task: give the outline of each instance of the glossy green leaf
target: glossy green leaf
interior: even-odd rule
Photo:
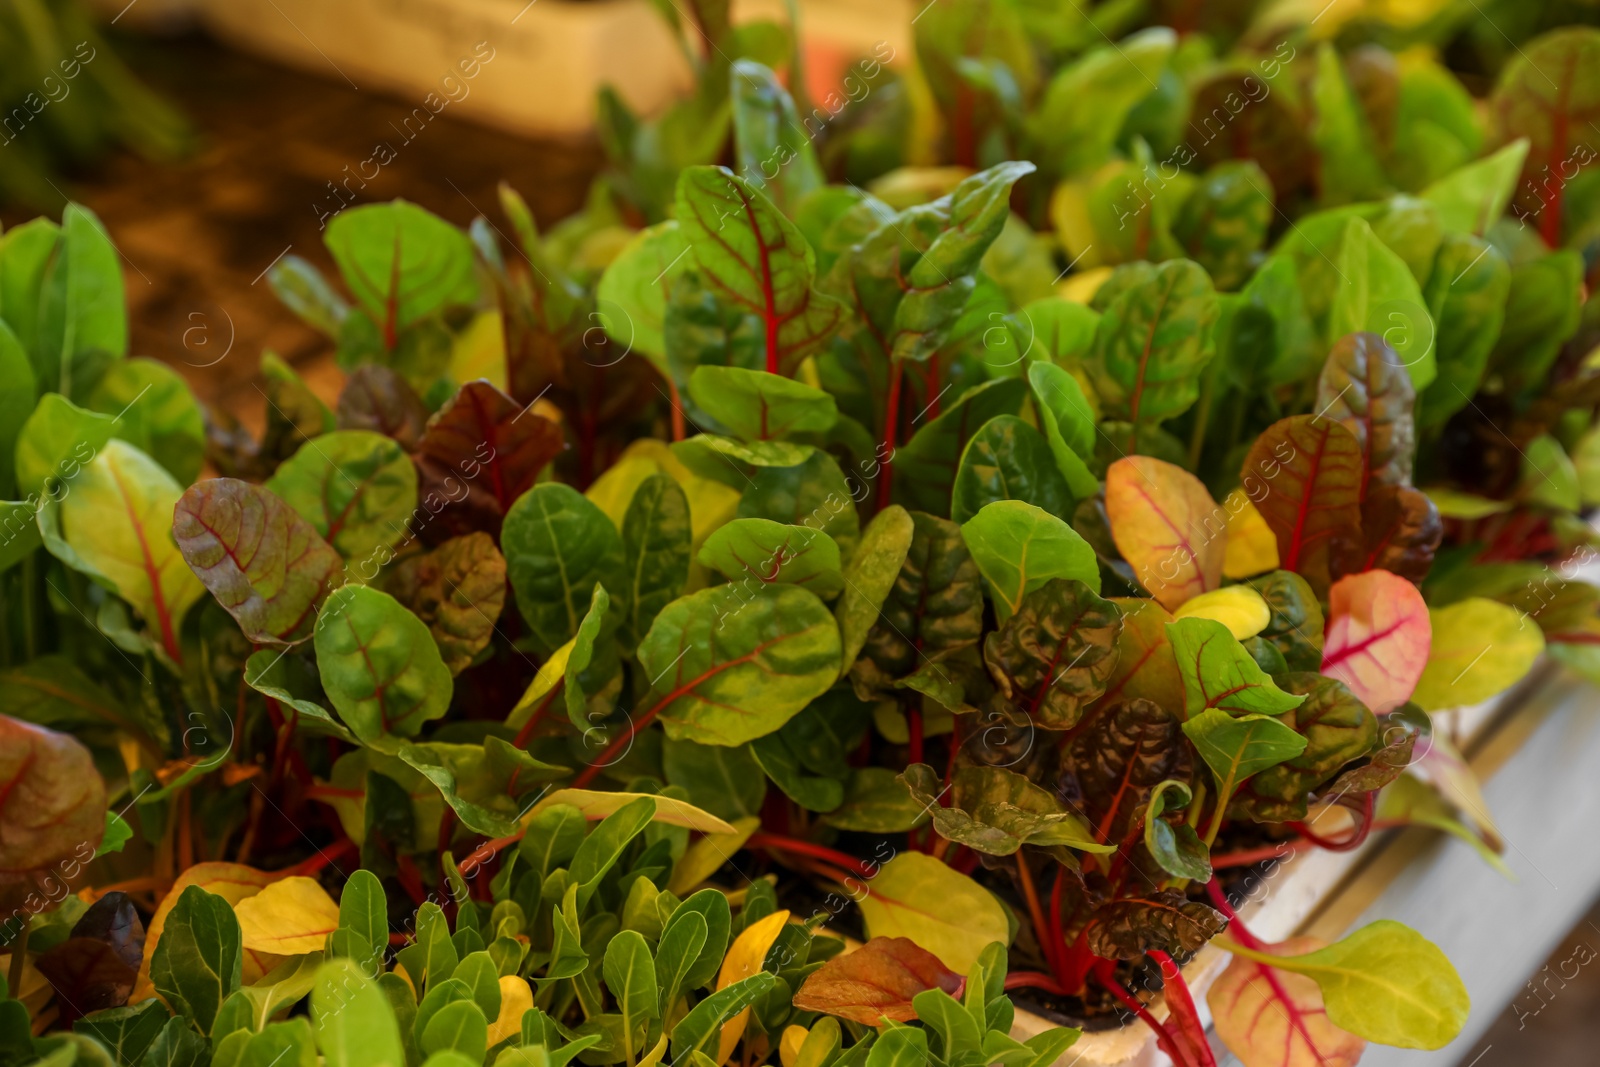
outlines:
[[[1131,109],[1154,91],[1155,85],[1178,44],[1177,34],[1165,27],[1151,27],[1114,44],[1092,39],[1093,49],[1055,74],[1036,110],[1029,117],[1030,130],[1047,149],[1047,165],[1052,173],[1066,177],[1089,171],[1105,161]],[[1085,100],[1094,100],[1094,107],[1083,107]]]
[[[1436,325],[1437,378],[1418,396],[1417,423],[1424,429],[1440,426],[1455,412],[1465,407],[1477,391],[1503,325],[1511,282],[1511,270],[1502,252],[1481,238],[1452,233],[1444,237],[1425,291],[1429,312]]]
[[[1379,239],[1365,220],[1354,216],[1346,224],[1340,242],[1337,263],[1341,278],[1332,300],[1325,336],[1330,344],[1350,333],[1369,331],[1379,335],[1393,349],[1417,391],[1427,388],[1437,374],[1436,331],[1416,279],[1404,261]]]
[[[668,739],[663,742],[662,765],[668,783],[687,789],[690,803],[728,821],[759,814],[766,791],[765,777],[749,746],[729,747]]]
[[[167,1003],[192,1020],[201,1031],[208,1033],[223,1001],[241,986],[242,956],[240,927],[227,900],[192,884],[184,889],[176,905],[166,916],[160,937],[155,946],[149,973],[152,983]]]
[[[700,549],[698,557],[700,563],[719,572],[735,586],[748,592],[763,585],[785,583],[802,587],[825,599],[830,599],[845,586],[840,566],[838,545],[826,533],[804,526],[790,526],[764,519],[740,518],[727,523],[709,536]]]
[[[1193,826],[1184,821],[1172,822],[1161,817],[1169,811],[1187,807],[1192,801],[1192,791],[1187,784],[1176,780],[1167,780],[1159,784],[1151,793],[1144,819],[1144,842],[1147,849],[1163,870],[1176,877],[1198,881],[1208,881],[1212,875],[1209,853]],[[1172,800],[1166,799],[1170,792]]]
[[[1441,223],[1451,234],[1482,237],[1492,224],[1503,216],[1510,202],[1529,150],[1529,141],[1519,138],[1482,159],[1462,167],[1430,184],[1421,195],[1438,209]]]
[[[341,719],[366,743],[373,744],[390,737],[415,737],[426,722],[443,716],[448,709],[454,682],[426,625],[387,594],[367,586],[347,585],[330,596],[318,614],[314,644],[322,684]]]
[[[1191,718],[1183,724],[1183,730],[1211,770],[1216,783],[1218,798],[1231,798],[1241,783],[1255,774],[1300,755],[1307,746],[1306,738],[1276,719],[1260,714],[1233,716],[1221,710],[1211,709]]]
[[[607,945],[603,961],[603,971],[606,987],[615,999],[624,1037],[624,1054],[628,1063],[634,1062],[636,1052],[641,1051],[651,1022],[659,1017],[658,999],[659,995],[652,955],[644,938],[635,931],[622,931]]]
[[[812,592],[794,586],[765,586],[749,591],[737,584],[713,587],[675,601],[663,609],[638,649],[638,659],[652,685],[652,698],[670,738],[735,746],[773,731],[833,684],[840,672],[839,629],[832,616]]]
[[[1208,711],[1217,710],[1236,716],[1255,714],[1276,715],[1298,706],[1304,698],[1283,692],[1261,668],[1223,623],[1203,618],[1181,618],[1168,624],[1166,630],[1184,682],[1185,715],[1192,720]]]
[[[21,425],[15,444],[16,485],[20,493],[32,496],[47,493],[58,500],[69,491],[75,478],[115,434],[118,427],[116,418],[78,407],[59,393],[45,393]]]
[[[638,645],[661,610],[681,594],[688,579],[691,555],[692,533],[689,502],[682,488],[669,476],[659,472],[642,481],[630,501],[621,529],[625,581],[619,590],[623,603],[623,632],[629,645]]]
[[[1113,852],[1116,847],[1097,843],[1079,816],[1067,810],[1053,794],[1019,774],[997,767],[963,767],[950,780],[948,797],[941,775],[925,763],[912,764],[900,776],[916,801],[930,812],[935,828],[942,837],[990,855],[1013,855],[1025,844],[1043,847],[1064,846],[1094,852]]]
[[[951,499],[951,518],[958,523],[965,523],[989,503],[1005,500],[1016,500],[1032,504],[1053,515],[1068,514],[1073,493],[1057,468],[1054,457],[1043,435],[1016,416],[999,416],[988,421],[968,442],[960,461]]]
[[[914,524],[911,515],[898,505],[890,505],[879,512],[862,533],[860,542],[844,572],[844,591],[834,610],[840,631],[843,669],[848,670],[855,661],[880,615],[881,609],[895,584],[913,542]]]
[[[1078,380],[1065,370],[1051,363],[1035,361],[1028,367],[1028,379],[1032,389],[1041,429],[1044,433],[1057,466],[1075,500],[1092,497],[1098,489],[1098,483],[1088,466],[1095,453],[1095,415],[1084,395]]]
[[[826,180],[806,128],[801,125],[794,102],[771,69],[748,59],[737,59],[732,66],[733,121],[740,174],[793,217],[804,196],[824,186]]]
[[[736,367],[700,366],[688,379],[688,393],[698,407],[735,436],[750,442],[785,438],[798,434],[826,432],[837,421],[838,413],[834,398],[821,390],[775,374]]]
[[[668,301],[672,287],[685,268],[689,244],[675,219],[640,230],[608,264],[597,286],[597,307],[603,326],[615,342],[646,356],[664,375],[667,371],[667,347],[664,335]]]
[[[1373,754],[1379,745],[1379,721],[1342,682],[1311,672],[1290,672],[1277,675],[1275,681],[1288,693],[1302,694],[1307,699],[1279,719],[1306,738],[1306,748],[1300,755],[1254,775],[1236,795],[1231,813],[1234,817],[1246,816],[1261,821],[1281,822],[1306,818],[1308,796],[1336,776],[1345,765]]]
[[[128,354],[128,320],[122,278],[122,260],[100,220],[90,209],[70,202],[63,212],[60,242],[45,268],[41,283],[35,346],[39,387],[50,389],[82,402],[107,366]]]
[[[860,520],[855,501],[865,496],[866,488],[847,479],[836,460],[826,452],[816,451],[797,467],[759,467],[744,486],[738,505],[738,518],[758,518],[819,529],[838,542],[842,557],[850,558],[861,536]]]
[[[753,472],[767,468],[791,468],[805,463],[814,454],[813,446],[776,440],[745,442],[713,434],[703,433],[672,445],[672,455],[693,473],[740,489],[750,486]]]
[[[359,307],[385,332],[385,348],[393,348],[395,333],[451,304],[470,303],[476,292],[471,242],[465,233],[426,210],[403,200],[357,206],[338,213],[327,225],[325,242]]]
[[[624,589],[622,541],[610,519],[598,507],[569,486],[559,483],[543,483],[519,497],[506,516],[501,543],[518,606],[540,655],[548,656],[577,633],[596,581],[615,589]]]
[[[163,466],[182,486],[192,483],[202,470],[206,445],[205,426],[201,408],[182,377],[165,363],[145,357],[116,361],[106,371],[87,398],[87,408],[119,418],[115,435],[145,452]]]
[[[986,581],[999,619],[1003,621],[1019,610],[1024,598],[1051,580],[1063,578],[1079,580],[1097,595],[1100,589],[1100,573],[1096,554],[1084,539],[1062,519],[1024,501],[998,501],[985,506],[961,527],[961,537]]]

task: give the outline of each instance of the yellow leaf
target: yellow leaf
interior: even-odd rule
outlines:
[[[717,984],[718,991],[760,972],[767,954],[777,939],[790,915],[789,910],[780,910],[750,925],[735,939],[723,961]],[[746,1028],[751,1010],[747,1007],[722,1027],[717,1063],[724,1064],[731,1056]]]
[[[1143,455],[1120,458],[1107,470],[1105,498],[1112,536],[1122,557],[1131,565],[1139,582],[1165,607],[1172,611],[1194,596],[1219,587],[1225,550],[1226,516],[1197,477],[1171,463]]]
[[[521,729],[559,682],[563,681],[567,663],[576,643],[576,636],[558,648],[539,668],[535,677],[505,720],[506,725],[514,729]]]
[[[669,879],[668,890],[682,898],[727,863],[732,855],[739,850],[760,825],[760,819],[754,815],[735,820],[732,824],[736,832],[730,834],[708,834],[691,843],[675,866]]]
[[[1236,580],[1252,577],[1279,568],[1276,538],[1253,503],[1242,489],[1236,488],[1228,496],[1223,505],[1227,515],[1226,545],[1223,572],[1225,577]]]
[[[859,904],[868,937],[906,937],[939,958],[948,969],[961,973],[969,971],[984,948],[992,942],[1011,943],[1011,927],[1003,908],[995,896],[976,882],[924,852],[901,852],[884,865]]]
[[[1428,660],[1410,699],[1430,711],[1474,705],[1492,697],[1518,682],[1531,668],[1545,648],[1544,636],[1533,620],[1509,605],[1481,597],[1472,597],[1444,607],[1430,610],[1433,636]]]
[[[1182,679],[1165,627],[1174,617],[1156,601],[1144,598],[1109,597],[1122,613],[1123,625],[1116,641],[1118,653],[1116,668],[1107,681],[1107,688],[1101,699],[1106,704],[1142,698],[1151,700],[1164,707],[1182,706],[1184,695]]]
[[[1174,619],[1203,618],[1222,623],[1236,639],[1242,640],[1260,633],[1270,622],[1271,612],[1263,597],[1249,586],[1235,585],[1201,594],[1184,603],[1174,614]]]
[[[619,459],[620,463],[639,456],[653,460],[684,489],[690,508],[692,547],[696,552],[707,536],[736,515],[741,493],[728,485],[693,474],[680,460],[673,456],[667,443],[653,439],[643,439],[632,442]]]
[[[1056,286],[1055,293],[1059,296],[1070,301],[1088,305],[1099,288],[1114,272],[1114,266],[1101,266],[1083,270],[1076,270]]]
[[[664,1031],[657,1043],[639,1062],[635,1067],[654,1067],[661,1062],[668,1048],[669,1034]]]
[[[503,392],[507,391],[507,364],[501,315],[498,310],[487,310],[479,313],[455,339],[451,349],[448,374],[455,382],[468,382],[482,377]]]
[[[506,975],[499,978],[499,983],[501,1005],[498,1017],[490,1023],[488,1030],[487,1047],[492,1048],[501,1041],[509,1037],[520,1034],[521,1022],[524,1013],[534,1007],[531,987],[528,981],[516,975]]]
[[[207,862],[192,865],[178,877],[161,901],[147,927],[145,953],[130,1001],[134,1003],[156,995],[149,977],[150,963],[164,928],[164,922],[185,888],[196,885],[225,899],[233,906],[257,893],[282,876],[240,864],[220,862]],[[264,974],[276,964],[275,958],[265,966],[267,959],[263,954],[247,951],[244,955],[244,980],[247,984]]]
[[[181,556],[171,534],[173,509],[183,490],[168,472],[143,452],[120,440],[112,440],[77,474],[61,504],[63,532],[68,545],[90,566],[104,576],[147,624],[153,636],[174,660],[182,659],[178,637],[185,614],[205,590]]]
[[[661,795],[565,788],[547,794],[523,815],[522,823],[525,827],[542,811],[553,805],[564,804],[577,807],[588,822],[601,820],[642,796],[648,796],[656,803],[654,821],[705,833],[733,834],[734,827],[717,817],[683,801]]]
[[[780,1040],[780,1061],[783,1067],[795,1067],[802,1047],[809,1032],[804,1026],[791,1024],[784,1030]]]
[[[640,484],[661,470],[660,464],[648,456],[638,455],[619,460],[591,484],[584,495],[610,517],[618,531],[622,528],[629,505]]]
[[[234,910],[241,929],[243,947],[285,956],[299,955],[323,949],[328,934],[338,926],[338,906],[315,879],[302,876],[292,876],[270,884],[257,893],[234,904]]]
[[[1514,502],[1507,500],[1493,500],[1443,487],[1434,487],[1423,490],[1434,504],[1442,518],[1456,518],[1466,520],[1478,519],[1509,510]]]

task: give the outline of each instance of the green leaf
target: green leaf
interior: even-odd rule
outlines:
[[[99,218],[90,209],[70,202],[63,212],[61,240],[42,277],[36,340],[36,368],[39,385],[82,402],[108,365],[127,356],[128,322],[122,279],[122,261]]]
[[[204,420],[200,407],[181,375],[162,362],[144,357],[117,361],[109,367],[87,399],[87,408],[118,418],[116,435],[146,453],[163,466],[183,486],[196,480],[204,462],[206,441]],[[0,333],[0,363],[3,363],[4,336]],[[0,445],[0,459],[4,459],[4,448]]]
[[[761,319],[765,330],[765,368],[772,373],[790,373],[809,352],[824,342],[837,326],[842,310],[837,303],[814,289],[815,257],[799,230],[753,184],[717,166],[686,167],[678,179],[676,215],[699,269],[718,295]]]
[[[1087,466],[1095,454],[1095,416],[1077,379],[1067,371],[1051,363],[1035,361],[1028,367],[1028,380],[1032,389],[1039,421],[1058,469],[1075,499],[1091,498],[1098,490],[1098,481]]]
[[[1469,597],[1448,606],[1430,609],[1432,638],[1428,659],[1411,699],[1425,710],[1438,711],[1478,704],[1513,686],[1527,674],[1546,647],[1540,628],[1514,607],[1482,597]]]
[[[295,710],[300,717],[297,729],[329,735],[357,745],[357,738],[328,710],[302,694],[315,692],[320,699],[319,680],[312,670],[314,665],[305,657],[285,655],[281,650],[264,648],[252,653],[245,663],[244,681],[253,689]]]
[[[1336,776],[1345,765],[1371,755],[1378,746],[1379,724],[1375,716],[1342,682],[1311,672],[1279,673],[1275,680],[1286,692],[1303,694],[1306,698],[1297,708],[1283,714],[1280,720],[1304,736],[1308,742],[1302,754],[1253,776],[1236,795],[1231,817],[1248,817],[1260,821],[1281,822],[1306,818],[1308,796]]]
[[[1226,160],[1207,169],[1198,186],[1184,201],[1173,224],[1173,234],[1187,254],[1210,274],[1219,290],[1235,290],[1249,279],[1271,224],[1275,221],[1275,204],[1271,180],[1255,161],[1247,160]]]
[[[913,541],[914,521],[903,507],[891,505],[878,512],[862,533],[860,543],[844,572],[844,592],[834,609],[841,636],[843,668],[848,670],[862,649],[901,570]]]
[[[406,524],[417,505],[416,467],[395,440],[368,430],[340,430],[308,440],[291,458],[284,462],[264,485],[304,517],[348,562],[364,562],[389,549],[406,535]]]
[[[766,792],[765,777],[749,746],[731,747],[665,739],[662,748],[662,767],[669,784],[683,787],[694,805],[730,822],[748,816],[759,814]]]
[[[1027,394],[1027,385],[1020,378],[1006,378],[983,383],[964,393],[956,403],[945,408],[936,418],[919,428],[908,443],[900,447],[893,456],[895,499],[910,508],[942,517],[948,515],[954,474],[969,440],[984,425],[995,416],[1016,414]]]
[[[200,481],[186,490],[174,509],[172,533],[185,560],[253,643],[276,646],[294,645],[310,637],[317,611],[342,560],[305,520],[269,490],[231,478]]]
[[[1027,120],[1030,134],[1045,148],[1047,173],[1068,178],[1089,171],[1105,162],[1127,117],[1138,103],[1151,95],[1177,45],[1178,35],[1166,27],[1151,27],[1114,44],[1094,40],[1095,47],[1054,75],[1038,106]],[[1092,99],[1094,106],[1083,106]]]
[[[367,586],[346,585],[329,597],[318,616],[314,643],[319,673],[328,696],[342,720],[364,743],[373,744],[390,737],[416,737],[426,722],[444,716],[450,703],[454,682],[426,625],[389,595]]]
[[[167,1020],[162,1030],[137,1062],[140,1067],[204,1067],[209,1062],[210,1052],[206,1039],[195,1031],[183,1017],[174,1017]]]
[[[771,69],[747,59],[739,59],[732,64],[731,91],[739,173],[792,217],[804,196],[824,186],[826,181],[806,129],[801,124],[792,99]]]
[[[653,958],[646,940],[636,931],[622,931],[606,946],[602,971],[606,987],[615,999],[617,1011],[621,1015],[625,1062],[635,1063],[637,1052],[642,1051],[650,1024],[659,1017],[658,999],[659,995]]]
[[[854,501],[866,491],[858,482],[853,486],[832,456],[820,450],[812,453],[801,465],[785,468],[759,467],[745,486],[738,505],[738,518],[760,518],[819,529],[838,542],[842,557],[851,558],[860,537],[860,521]]]
[[[1545,380],[1562,344],[1576,332],[1581,316],[1583,264],[1576,250],[1563,250],[1513,264],[1502,330],[1490,356],[1490,369],[1506,375],[1508,392],[1514,395],[1533,391]]]
[[[491,736],[481,744],[458,744],[434,741],[398,746],[398,755],[403,762],[438,787],[444,799],[468,828],[497,838],[515,833],[518,818],[526,808],[517,798],[522,794],[535,790],[539,782],[567,774],[566,769],[541,762],[500,738]]]
[[[1371,199],[1386,192],[1388,184],[1359,101],[1345,78],[1339,54],[1329,43],[1319,47],[1312,91],[1316,120],[1311,131],[1321,162],[1320,187],[1324,203],[1334,205]]]
[[[1115,852],[1116,846],[1097,843],[1081,818],[1065,809],[1053,794],[1019,774],[997,767],[971,766],[958,769],[951,780],[947,800],[942,776],[929,765],[912,763],[899,777],[916,802],[931,814],[935,829],[945,838],[990,855],[1014,855],[1024,844],[1042,847],[1063,846],[1099,853]]]
[[[60,393],[45,393],[23,423],[15,444],[15,473],[18,492],[31,496],[49,495],[57,499],[69,492],[76,477],[114,435],[119,425],[115,418],[78,407]]]
[[[1441,243],[1425,293],[1429,312],[1437,327],[1436,349],[1437,377],[1419,396],[1416,419],[1423,430],[1441,426],[1455,412],[1465,407],[1476,394],[1503,326],[1511,283],[1511,270],[1502,252],[1481,238],[1451,233]]]
[[[746,594],[764,585],[790,584],[806,588],[821,598],[830,599],[844,588],[844,580],[840,568],[838,545],[825,533],[809,527],[786,525],[759,518],[735,519],[716,530],[706,539],[698,554],[698,562],[719,572]]]
[[[1488,156],[1460,168],[1430,184],[1420,195],[1438,209],[1439,219],[1446,231],[1456,235],[1482,237],[1493,223],[1504,215],[1528,154],[1529,141],[1520,137]]]
[[[1020,501],[999,501],[987,505],[961,527],[961,536],[988,585],[998,618],[1003,621],[1019,610],[1024,598],[1055,578],[1077,579],[1098,595],[1100,588],[1100,569],[1093,549],[1068,523],[1034,505]]]
[[[147,455],[125,442],[112,440],[83,469],[60,505],[64,538],[77,557],[133,607],[174,662],[183,662],[179,637],[186,612],[204,594],[205,588],[184,563],[170,533],[170,518],[183,490],[168,472]]]
[[[1209,710],[1219,710],[1230,715],[1278,714],[1297,707],[1305,698],[1285,693],[1265,674],[1224,624],[1210,619],[1194,617],[1179,619],[1166,625],[1166,630],[1184,682],[1185,715],[1191,720]]]
[[[688,580],[692,543],[690,509],[687,497],[676,481],[665,473],[656,473],[645,479],[634,492],[622,524],[623,573],[627,576],[622,586],[624,640],[631,646],[637,646],[663,608],[681,594]]]
[[[1465,1025],[1469,1008],[1469,995],[1453,967],[1438,947],[1404,924],[1381,919],[1324,948],[1300,956],[1280,956],[1245,948],[1229,941],[1224,944],[1228,951],[1278,969],[1311,977],[1320,987],[1330,1021],[1340,1028],[1378,1043],[1405,1048],[1439,1049],[1454,1039]]]
[[[162,1032],[172,1017],[160,1000],[151,998],[138,1004],[111,1008],[93,1012],[78,1019],[72,1025],[73,1032],[93,1037],[107,1048],[115,1064],[137,1064],[146,1051]]]
[[[596,583],[591,594],[590,604],[571,643],[563,671],[565,704],[569,719],[579,731],[589,729],[595,720],[591,714],[591,699],[598,699],[617,676],[619,669],[618,650],[614,635],[618,621],[611,610],[611,598],[603,585]],[[602,715],[611,709],[605,708]]]
[[[706,589],[673,602],[662,611],[638,648],[638,659],[651,683],[668,737],[710,744],[737,745],[774,731],[834,683],[840,673],[839,627],[815,594],[794,586],[763,586],[751,592],[733,584]]]
[[[241,989],[237,995],[243,996],[251,1007],[253,1028],[263,1028],[275,1014],[289,1010],[312,992],[323,958],[323,953],[314,952],[304,955],[290,957],[252,984]]]
[[[418,1045],[424,1056],[447,1050],[459,1053],[470,1063],[481,1064],[487,1045],[487,1022],[483,1010],[471,1000],[456,1000],[441,1006],[428,1021],[418,1038]]]
[[[781,979],[771,972],[760,971],[727,986],[702,999],[671,1030],[671,1048],[674,1062],[688,1062],[693,1053],[699,1052],[711,1056],[717,1049],[723,1027],[746,1009],[761,1001],[781,985]]]
[[[133,835],[133,830],[129,825],[118,813],[107,810],[105,829],[100,843],[95,852],[95,857],[120,852]]]
[[[540,655],[548,656],[575,635],[587,609],[595,582],[617,589],[625,588],[622,541],[610,519],[594,504],[571,487],[560,483],[544,483],[534,487],[517,499],[506,516],[501,541],[517,603]]]
[[[780,439],[801,434],[827,432],[837,420],[838,412],[834,398],[826,392],[776,374],[736,367],[700,366],[688,380],[688,394],[703,412],[746,442]]]
[[[669,295],[685,268],[689,243],[675,219],[639,230],[606,267],[596,289],[596,304],[603,326],[614,341],[649,358],[664,377],[669,377],[665,328]]]
[[[858,901],[869,937],[906,937],[936,955],[947,968],[958,972],[968,971],[991,942],[1010,943],[1010,929],[1004,909],[990,892],[933,857],[919,852],[902,852],[886,863],[871,884],[872,892]]]
[[[242,971],[241,932],[229,901],[192,884],[183,890],[176,905],[167,915],[151,960],[150,977],[155,989],[177,1012],[188,1017],[203,1033],[209,1033],[221,1003],[240,986]]]
[[[459,962],[459,956],[451,941],[448,924],[439,905],[432,901],[426,901],[417,909],[413,943],[400,950],[396,955],[398,964],[406,970],[414,990],[424,990],[424,997],[447,980]]]
[[[479,531],[449,539],[430,552],[407,556],[386,574],[386,590],[427,625],[447,666],[454,675],[466,669],[491,641],[506,598],[506,565],[490,534]]]
[[[471,242],[465,233],[427,211],[402,199],[388,202],[362,205],[342,211],[326,225],[325,242],[358,306],[385,332],[385,349],[393,349],[395,334],[450,305],[471,304],[477,293]]]
[[[1151,794],[1144,817],[1144,841],[1147,849],[1163,870],[1176,877],[1204,882],[1212,877],[1209,852],[1193,827],[1184,821],[1172,822],[1161,818],[1167,811],[1187,807],[1193,799],[1189,784],[1170,778],[1158,784]],[[1171,802],[1166,799],[1169,792],[1177,799]]]
[[[1070,513],[1073,493],[1057,468],[1054,457],[1044,436],[1017,416],[1002,415],[990,420],[971,438],[963,452],[952,493],[951,519],[963,524],[989,503],[1005,500],[1023,501],[1055,515]]]
[[[760,769],[784,794],[807,810],[818,812],[829,812],[839,807],[844,798],[844,783],[840,778],[807,773],[807,768],[785,734],[794,719],[784,729],[751,742],[748,749]]]
[[[840,830],[885,834],[905,832],[923,824],[928,819],[928,810],[913,795],[893,769],[884,767],[852,768],[846,781],[842,802],[824,817],[824,822]]]
[[[1428,386],[1437,375],[1436,331],[1415,277],[1404,261],[1374,234],[1371,226],[1361,217],[1351,217],[1346,223],[1341,237],[1337,261],[1340,278],[1329,312],[1325,336],[1329,346],[1349,333],[1367,331],[1381,335],[1394,351],[1418,392]]]
[[[672,445],[672,455],[693,473],[738,488],[750,485],[753,470],[795,467],[806,462],[814,453],[814,446],[782,441],[764,441],[744,442],[713,434],[703,433]]]
[[[358,869],[347,880],[339,900],[339,929],[351,931],[367,946],[368,960],[380,957],[387,952],[390,931],[386,895],[380,880],[370,870]]]
[[[1219,802],[1232,796],[1242,782],[1259,772],[1299,756],[1307,746],[1307,739],[1276,719],[1265,715],[1251,714],[1235,717],[1213,708],[1185,721],[1182,728],[1212,772],[1217,784]]]
[[[1077,724],[1086,708],[1103,694],[1118,661],[1117,639],[1122,626],[1120,609],[1092,592],[1083,582],[1073,579],[1051,579],[1023,597],[1018,607],[984,643],[984,661],[1005,699],[1013,703],[1020,719],[1051,730],[1066,730]]]

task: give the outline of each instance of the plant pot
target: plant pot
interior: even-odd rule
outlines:
[[[1250,876],[1251,887],[1236,910],[1252,932],[1265,941],[1278,942],[1304,932],[1331,940],[1343,935],[1414,857],[1414,847],[1394,856],[1396,843],[1414,846],[1418,838],[1435,832],[1409,828],[1374,834],[1350,852],[1307,849]],[[1561,672],[1558,666],[1546,658],[1518,685],[1483,703],[1442,714],[1453,716],[1458,743],[1476,770],[1485,776],[1504,760],[1505,752],[1498,753],[1487,768],[1473,755],[1480,742],[1497,740],[1504,734],[1515,734],[1515,744],[1527,738],[1525,733],[1500,729],[1547,706]],[[1134,1021],[1118,1028],[1084,1033],[1057,1067],[1154,1067],[1171,1062],[1157,1047],[1154,1034],[1142,1022]],[[1182,970],[1201,1018],[1209,1028],[1211,1014],[1204,995],[1232,957],[1209,943]],[[1022,1040],[1061,1024],[1018,1006],[1012,1034]],[[1148,1006],[1159,1021],[1169,1014],[1159,994]],[[1492,1014],[1499,1004],[1475,1006]]]

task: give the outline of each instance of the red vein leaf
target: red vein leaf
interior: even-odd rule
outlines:
[[[1428,609],[1416,587],[1404,578],[1385,570],[1375,570],[1343,578],[1330,589],[1328,618],[1321,673],[1345,683],[1375,714],[1383,715],[1408,701],[1427,663],[1431,645],[1431,624]]]

